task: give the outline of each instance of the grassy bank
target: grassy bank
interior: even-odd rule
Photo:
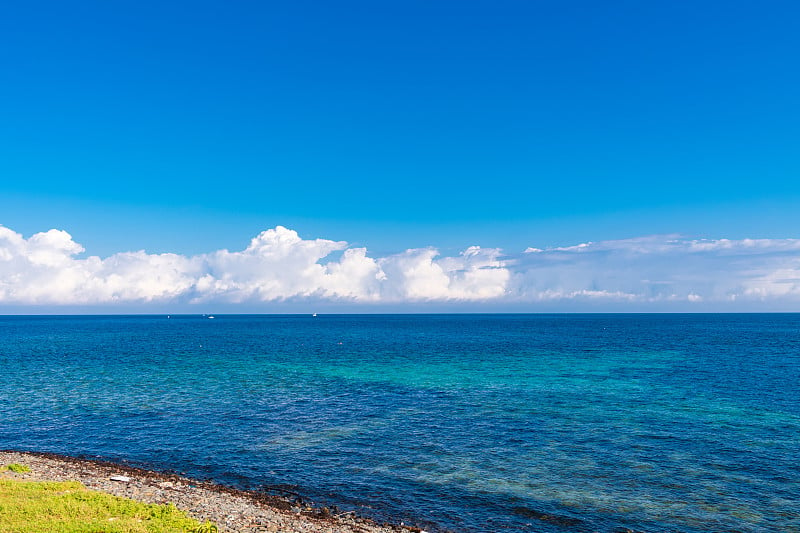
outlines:
[[[306,533],[400,533],[420,530],[414,527],[399,525],[381,525],[348,512],[333,513],[313,508],[295,498],[277,496],[260,491],[246,491],[180,476],[173,473],[155,472],[116,463],[43,453],[0,450],[0,528],[1,533],[41,533],[186,532],[209,533],[221,530],[232,533],[252,533],[256,531],[302,531]]]
[[[55,531],[66,533],[174,533],[178,532],[207,533],[217,532],[217,527],[207,522],[203,525],[171,505],[147,504],[91,490],[78,482],[41,482],[0,479],[0,531],[12,531],[16,533],[37,533]]]

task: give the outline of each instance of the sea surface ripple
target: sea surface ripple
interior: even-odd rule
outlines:
[[[172,470],[242,488],[278,487],[297,491],[320,505],[334,505],[385,521],[413,523],[432,531],[486,532],[673,531],[800,531],[800,314],[683,315],[280,315],[154,316],[0,316],[0,448],[96,457],[157,469]]]

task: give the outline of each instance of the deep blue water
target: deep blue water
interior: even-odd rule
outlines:
[[[800,314],[712,315],[633,315],[510,315],[248,316],[20,317],[0,317],[0,448],[100,457],[157,469],[174,470],[244,488],[289,486],[322,505],[334,504],[379,519],[463,532],[568,531],[800,531]]]

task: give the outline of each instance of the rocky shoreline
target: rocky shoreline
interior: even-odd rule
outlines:
[[[88,488],[148,503],[164,504],[171,503],[200,521],[212,521],[224,533],[396,533],[423,532],[419,528],[402,525],[380,525],[370,520],[345,513],[307,506],[296,499],[236,489],[207,482],[198,481],[172,474],[155,472],[113,463],[35,452],[0,451],[0,466],[17,463],[30,467],[31,471],[18,473],[7,471],[0,473],[0,477],[37,481],[79,481]]]

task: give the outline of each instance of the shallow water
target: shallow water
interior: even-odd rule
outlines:
[[[321,504],[353,509],[375,518],[463,532],[576,531],[800,531],[800,315],[508,315],[234,316],[36,317],[0,317],[0,448],[44,451],[128,461],[140,466],[173,470],[245,488],[288,486]]]

